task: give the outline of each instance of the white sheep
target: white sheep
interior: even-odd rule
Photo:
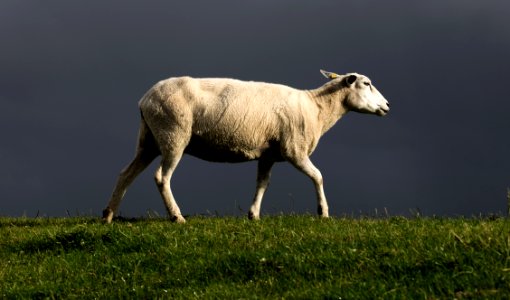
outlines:
[[[172,78],[158,82],[140,100],[141,121],[135,158],[120,174],[108,205],[103,212],[103,219],[110,223],[128,187],[139,173],[143,171],[157,156],[162,155],[162,160],[155,174],[156,182],[171,220],[181,223],[185,221],[175,200],[170,187],[171,177],[183,154],[189,154],[205,160],[217,162],[239,162],[258,160],[256,192],[249,213],[249,219],[259,219],[262,198],[269,182],[271,168],[275,162],[287,161],[311,178],[316,188],[319,216],[328,217],[328,206],[323,189],[323,179],[321,173],[312,163],[309,158],[316,147],[321,136],[337,122],[348,110],[384,116],[389,110],[389,104],[367,77],[356,73],[341,75],[320,70],[330,81],[315,90],[299,90],[283,85],[259,82],[248,82],[231,79],[198,79],[187,77]]]

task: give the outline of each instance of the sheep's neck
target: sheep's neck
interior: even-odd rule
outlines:
[[[330,129],[343,115],[347,113],[347,111],[343,105],[343,102],[346,96],[344,90],[337,90],[333,92],[329,92],[323,87],[313,90],[308,92],[312,100],[317,106],[319,110],[318,120],[322,123],[322,135]]]

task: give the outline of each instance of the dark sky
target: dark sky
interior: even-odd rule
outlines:
[[[118,173],[133,158],[139,118],[137,101],[156,81],[173,76],[224,77],[280,83],[303,89],[316,88],[324,83],[320,68],[340,73],[355,72],[367,75],[390,102],[392,110],[385,118],[350,113],[323,137],[311,159],[323,174],[331,215],[369,213],[386,208],[393,215],[408,214],[410,209],[419,209],[426,215],[472,215],[503,212],[506,208],[506,190],[510,185],[510,99],[508,95],[510,67],[510,2],[465,0],[451,1],[209,1],[100,1],[12,1],[0,1],[0,216],[36,215],[57,216],[81,214],[99,215],[107,203]],[[249,209],[255,185],[256,163],[230,164],[209,163],[187,156],[179,165],[172,181],[173,191],[184,214],[243,214]],[[279,163],[273,169],[271,185],[262,203],[262,213],[316,212],[315,192],[310,180],[287,163]],[[129,190],[120,209],[124,216],[142,216],[149,210],[165,215],[164,207],[153,181],[155,162],[135,182]]]

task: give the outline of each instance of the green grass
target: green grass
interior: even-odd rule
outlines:
[[[213,218],[191,217],[185,225],[174,224],[162,219],[125,220],[106,225],[93,218],[0,218],[0,298],[171,298],[202,299],[206,298],[231,299],[283,298],[328,299],[395,299],[473,298],[508,299],[510,295],[510,221],[504,218],[480,219],[415,218],[357,219],[346,218],[323,220],[309,216],[279,216],[263,218],[259,223],[233,217]]]

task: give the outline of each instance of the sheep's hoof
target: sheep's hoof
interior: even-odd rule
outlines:
[[[110,224],[112,222],[114,213],[110,208],[107,208],[103,210],[103,216],[102,218],[105,223]]]
[[[319,212],[319,218],[322,219],[328,219],[329,217],[329,216],[328,212]]]
[[[319,205],[318,208],[318,213],[319,217],[324,218],[329,218],[329,215],[327,207],[325,210],[322,206],[323,205]]]
[[[171,217],[171,221],[179,224],[183,224],[187,222],[186,221],[182,215],[177,215],[179,216],[175,216]]]
[[[260,216],[259,215],[255,215],[254,213],[250,211],[248,214],[248,218],[251,220],[260,220]]]

